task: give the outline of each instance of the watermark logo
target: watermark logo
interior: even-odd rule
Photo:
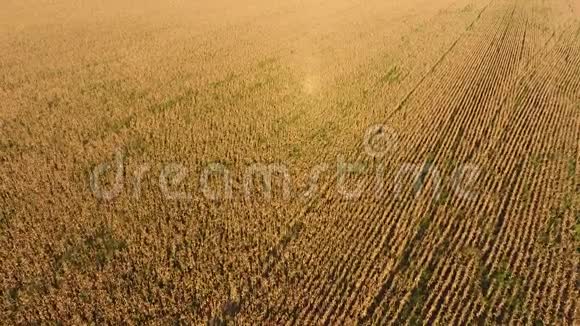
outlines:
[[[132,197],[137,200],[143,196],[143,184],[146,179],[158,181],[158,188],[164,199],[175,201],[185,201],[200,197],[209,201],[228,201],[237,199],[270,201],[281,199],[285,201],[300,198],[312,198],[323,192],[347,200],[358,200],[364,197],[380,199],[389,194],[399,199],[405,196],[416,198],[424,196],[428,182],[431,187],[431,198],[435,201],[440,200],[445,187],[446,197],[450,194],[462,200],[477,200],[478,194],[474,189],[481,171],[478,166],[471,164],[464,164],[457,167],[449,174],[445,175],[432,160],[420,163],[410,162],[389,166],[393,169],[389,171],[384,163],[390,160],[389,155],[400,149],[398,134],[389,126],[377,124],[366,129],[363,140],[363,152],[377,164],[368,164],[364,160],[352,161],[346,160],[344,155],[337,156],[335,168],[329,163],[320,163],[310,168],[306,177],[306,190],[293,185],[294,179],[287,164],[279,163],[255,163],[239,168],[230,167],[218,162],[209,163],[201,167],[201,172],[195,174],[185,165],[178,163],[171,163],[161,166],[158,177],[149,178],[154,170],[149,164],[142,164],[129,170],[125,164],[126,158],[122,150],[116,151],[112,161],[99,164],[90,173],[90,188],[95,197],[107,201],[113,200],[118,197],[126,190],[132,190]],[[126,177],[131,180],[126,187]]]
[[[398,148],[399,142],[397,133],[389,126],[381,124],[377,124],[370,127],[366,130],[363,142],[365,153],[371,157],[376,158],[381,158],[390,153],[392,153]]]

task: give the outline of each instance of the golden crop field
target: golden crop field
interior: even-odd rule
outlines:
[[[0,9],[0,324],[393,325],[493,325],[497,324],[580,325],[580,2],[576,0],[367,0],[209,1],[49,0],[3,0]]]

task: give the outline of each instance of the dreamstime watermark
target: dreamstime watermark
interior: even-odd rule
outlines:
[[[298,198],[311,198],[326,191],[345,200],[358,200],[362,198],[382,198],[388,194],[400,198],[410,194],[417,199],[429,188],[435,201],[444,196],[454,195],[463,200],[475,200],[479,194],[473,189],[481,171],[477,166],[470,164],[459,165],[450,173],[445,174],[432,162],[398,164],[396,168],[387,168],[388,154],[394,154],[399,148],[398,134],[390,127],[383,125],[374,125],[367,129],[362,143],[364,154],[373,159],[376,164],[370,164],[363,160],[352,162],[338,155],[335,166],[329,163],[322,163],[313,166],[306,176],[306,186],[299,189],[293,184],[295,180],[292,176],[288,165],[279,163],[256,163],[235,169],[219,162],[210,163],[202,167],[201,171],[196,175],[185,165],[178,163],[163,164],[157,173],[149,164],[142,164],[129,169],[125,162],[125,154],[120,150],[115,153],[112,161],[97,165],[90,173],[90,188],[95,197],[105,201],[110,201],[120,196],[125,191],[129,191],[134,199],[142,198],[144,180],[157,180],[158,188],[165,200],[189,200],[200,197],[210,201],[225,201],[240,198],[246,200],[272,200],[276,198],[287,200]]]
[[[397,133],[391,128],[383,124],[377,124],[367,128],[363,142],[365,153],[371,157],[376,158],[383,158],[386,154],[394,152],[397,148],[399,144]]]

